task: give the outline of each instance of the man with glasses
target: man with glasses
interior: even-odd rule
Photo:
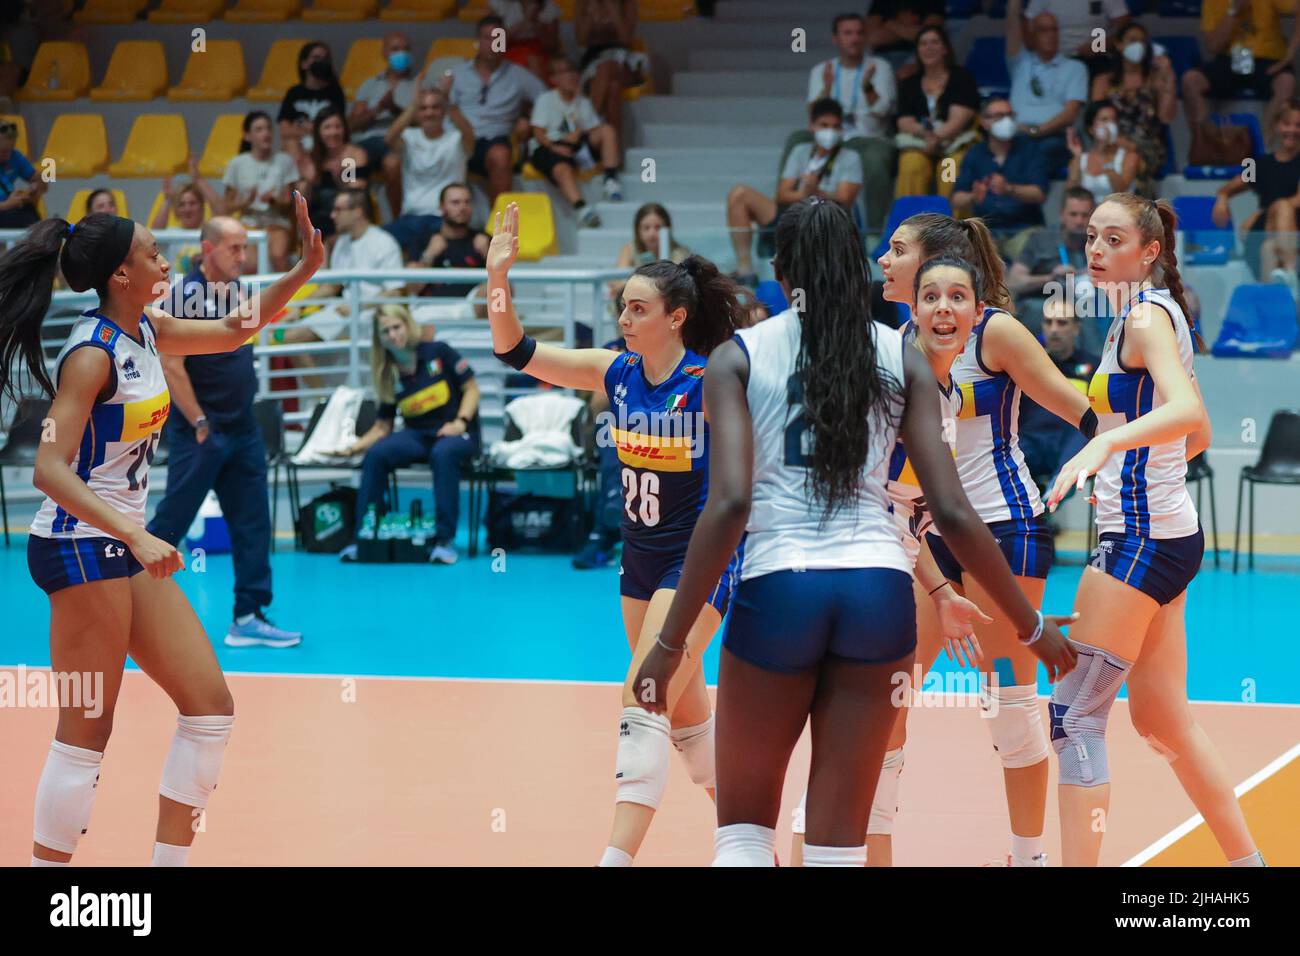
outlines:
[[[1112,41],[1117,41],[1131,18],[1126,0],[1029,0],[1022,15],[1012,16],[1008,5],[1008,23],[1015,19],[1020,22],[1024,36],[1028,38],[1031,21],[1044,12],[1054,15],[1060,31],[1059,47],[1066,55],[1084,63],[1090,78],[1113,67],[1112,51],[1117,49]]]
[[[1056,18],[1051,12],[1041,12],[1031,20],[1028,49],[1021,44],[1021,0],[1009,0],[1006,21],[1006,47],[1011,76],[1010,102],[1019,120],[1019,131],[1036,143],[1051,174],[1069,163],[1070,153],[1066,140],[1066,131],[1076,120],[1088,95],[1088,75],[1085,65],[1060,53],[1059,30]]]
[[[37,222],[40,217],[36,206],[46,189],[46,184],[37,174],[29,160],[16,148],[17,126],[13,121],[0,121],[0,228],[11,229],[23,229]]]

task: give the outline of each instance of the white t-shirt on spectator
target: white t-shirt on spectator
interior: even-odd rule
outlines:
[[[485,84],[471,59],[451,71],[453,83],[450,95],[450,104],[459,107],[478,139],[492,139],[509,135],[526,102],[533,102],[547,90],[546,85],[529,71],[507,60],[502,60]],[[426,76],[425,86],[434,86],[435,78]]]
[[[402,215],[440,215],[440,193],[447,184],[465,181],[467,159],[463,150],[461,132],[450,123],[444,123],[442,136],[430,139],[420,127],[409,127],[402,131],[402,180],[403,192]]]
[[[1080,45],[1091,39],[1091,31],[1095,28],[1106,29],[1112,20],[1131,16],[1125,0],[1101,0],[1101,13],[1097,15],[1090,14],[1090,0],[1031,0],[1023,14],[1030,20],[1044,12],[1052,13],[1056,18],[1059,31],[1059,51],[1068,56],[1073,56]]]
[[[839,63],[838,57],[817,64],[810,72],[807,99],[810,104],[819,97],[823,88],[823,73],[826,63],[831,62],[834,72],[829,96],[839,102],[844,111],[843,122],[845,139],[860,137],[885,137],[891,134],[891,122],[897,106],[897,88],[893,68],[883,58],[866,55],[858,68],[848,68]],[[874,105],[869,105],[862,89],[863,78],[868,70],[872,70],[870,82],[878,98]]]
[[[781,179],[796,179],[810,172],[820,172],[819,188],[828,193],[834,193],[843,182],[861,185],[863,178],[861,159],[856,150],[845,148],[840,149],[829,172],[824,171],[829,154],[814,156],[814,143],[802,142],[794,146],[788,156],[781,174]]]
[[[568,135],[576,130],[584,132],[602,125],[602,121],[588,98],[578,93],[572,101],[565,101],[558,90],[552,89],[540,95],[534,103],[530,120],[532,127],[543,127],[548,138],[554,141]]]
[[[278,192],[299,178],[298,168],[292,158],[282,152],[275,152],[268,160],[258,160],[250,150],[232,157],[225,168],[222,179],[223,186],[235,188],[240,198],[246,196],[250,190],[254,190],[254,198],[247,208],[253,212],[266,212],[271,207],[260,197],[267,192]]]
[[[393,100],[395,108],[376,115],[374,125],[363,131],[354,131],[354,135],[358,141],[377,137],[382,138],[398,115],[410,105],[414,93],[415,81],[413,77],[400,79],[393,87]],[[363,82],[359,88],[355,100],[365,102],[373,110],[384,96],[389,87],[387,72],[383,71]]]
[[[489,6],[492,12],[503,20],[506,31],[517,40],[533,39],[532,30],[526,33],[516,32],[524,20],[524,6],[521,0],[489,0]],[[556,22],[561,18],[561,9],[551,0],[545,0],[538,16],[538,22],[544,24]]]
[[[336,240],[330,259],[331,270],[403,269],[404,263],[400,246],[388,231],[372,224],[360,238],[355,240],[347,233],[341,233]],[[405,284],[400,280],[391,280],[383,283],[361,282],[359,291],[363,299],[379,295],[381,291],[400,289]]]

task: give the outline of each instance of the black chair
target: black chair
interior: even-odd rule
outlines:
[[[1202,494],[1203,484],[1208,483],[1209,490],[1214,559],[1216,569],[1220,566],[1219,542],[1217,530],[1217,509],[1214,486],[1214,473],[1204,452],[1189,461],[1187,467],[1186,482],[1196,486],[1196,507],[1198,515],[1203,514],[1202,503]]]
[[[297,519],[301,506],[299,473],[303,468],[335,467],[339,468],[358,467],[349,465],[341,460],[337,465],[322,466],[316,465],[297,465],[289,454],[283,454],[282,459],[285,469],[287,489],[294,527],[295,547],[301,547],[300,533]],[[367,398],[363,400],[359,409],[355,426],[355,435],[359,437],[366,433],[375,423],[377,416],[377,403],[372,399]],[[327,403],[323,399],[313,409],[306,429],[301,447],[305,446],[319,423]]]
[[[272,476],[271,501],[271,523],[270,550],[274,553],[278,514],[278,491],[280,470],[286,464],[283,411],[279,401],[274,399],[262,399],[254,402],[253,411],[259,426],[266,454],[266,461]]]
[[[1243,489],[1249,483],[1249,524],[1248,528],[1249,568],[1253,570],[1254,554],[1254,525],[1255,503],[1254,489],[1256,484],[1300,485],[1300,409],[1276,411],[1270,422],[1259,459],[1255,465],[1242,467],[1239,479],[1236,530],[1234,536],[1234,550],[1233,571],[1237,571],[1238,565]]]
[[[4,447],[0,451],[0,522],[3,522],[5,547],[9,545],[8,515],[3,472],[4,466],[19,467],[31,467],[35,464],[37,450],[41,442],[44,421],[47,417],[52,403],[46,399],[27,398],[22,400],[10,427]]]

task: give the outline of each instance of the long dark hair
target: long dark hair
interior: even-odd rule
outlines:
[[[840,508],[856,501],[870,450],[870,426],[874,412],[896,415],[903,384],[880,367],[870,310],[868,269],[861,237],[848,214],[837,203],[805,199],[789,208],[779,221],[775,236],[775,264],[779,277],[802,299],[800,345],[794,370],[804,417],[813,439],[808,476],[815,500],[823,504],[823,523]]]
[[[958,269],[968,276],[977,303],[984,300],[983,278],[978,267],[963,257],[945,254],[926,260],[917,270],[914,280],[913,297],[918,298],[924,274],[937,268],[950,267]]]
[[[242,125],[242,135],[239,150],[240,153],[249,152],[252,150],[251,144],[247,138],[253,124],[259,119],[266,119],[274,132],[274,126],[268,113],[260,110],[255,110],[248,113],[244,118]],[[272,152],[274,152],[274,139],[272,142]]]
[[[642,246],[639,234],[639,228],[643,219],[650,215],[656,215],[662,220],[664,227],[669,230],[671,239],[672,222],[669,214],[665,207],[655,202],[648,202],[639,207],[634,215],[633,230],[633,246],[637,251],[642,253],[649,252],[657,254],[657,250],[646,249]],[[679,248],[676,242],[672,242],[673,248]]]
[[[732,337],[736,329],[744,327],[747,323],[748,311],[739,299],[740,287],[708,260],[697,255],[691,255],[680,264],[667,260],[658,260],[640,267],[632,274],[650,279],[663,299],[666,314],[684,306],[687,314],[681,329],[682,342],[688,350],[706,356]]]
[[[323,164],[325,160],[325,150],[320,131],[323,124],[330,118],[338,117],[343,125],[345,145],[351,142],[350,128],[346,116],[335,107],[326,107],[318,113],[313,122],[311,157],[318,177],[321,173]]]
[[[1136,21],[1130,21],[1123,29],[1113,55],[1113,65],[1108,76],[1115,92],[1119,92],[1122,84],[1125,61],[1123,50],[1122,35],[1135,28],[1142,32],[1145,49],[1143,58],[1139,66],[1144,82],[1150,79],[1154,54],[1153,46],[1149,32],[1144,25]]]
[[[924,27],[919,31],[914,42],[914,53],[918,67],[922,70],[924,69],[919,57],[919,45],[922,38],[928,33],[934,33],[941,39],[945,48],[944,65],[950,74],[956,71],[958,66],[950,37],[944,26],[937,24],[932,24]]]
[[[939,213],[918,213],[900,223],[913,232],[922,251],[923,261],[945,253],[966,260],[978,268],[985,288],[983,299],[988,306],[1010,312],[1012,308],[1012,299],[1005,283],[1004,266],[992,236],[984,222],[978,218],[961,220]]]
[[[329,65],[331,74],[330,83],[337,83],[337,75],[334,70],[332,52],[328,44],[322,41],[307,41],[299,50],[297,61],[297,69],[300,83],[304,83],[306,78],[306,69],[305,62],[314,49],[319,47],[325,49],[327,56],[325,62]]]

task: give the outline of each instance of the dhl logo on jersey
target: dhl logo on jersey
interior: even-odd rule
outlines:
[[[690,436],[668,436],[664,437],[611,428],[620,461],[627,466],[666,472],[683,472],[692,470],[692,440]]]
[[[445,381],[439,381],[403,398],[398,404],[399,410],[404,418],[411,418],[420,416],[444,405],[449,401],[450,395],[449,384]]]
[[[125,442],[134,441],[153,433],[162,427],[168,416],[170,408],[170,396],[168,391],[164,391],[150,398],[123,404],[123,412],[121,440]]]

